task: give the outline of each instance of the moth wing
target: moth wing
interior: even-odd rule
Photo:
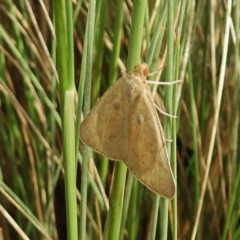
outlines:
[[[128,156],[123,160],[131,172],[135,175],[137,179],[145,185],[151,190],[169,199],[173,198],[175,191],[175,184],[169,161],[164,137],[164,133],[151,97],[148,90],[144,89],[140,94],[140,96],[131,102],[128,122],[131,128],[129,128],[128,141]]]
[[[80,128],[80,137],[83,142],[88,145],[92,148],[97,152],[111,159],[116,160],[120,160],[126,158],[127,149],[128,127],[127,116],[129,109],[126,102],[126,97],[124,96],[125,90],[125,86],[126,78],[122,77],[113,85],[107,90],[83,121]]]

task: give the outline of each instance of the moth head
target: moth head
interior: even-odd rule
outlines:
[[[141,75],[141,77],[146,78],[149,74],[149,69],[147,64],[145,63],[141,63],[143,64],[139,64],[135,66],[133,72],[137,74]]]

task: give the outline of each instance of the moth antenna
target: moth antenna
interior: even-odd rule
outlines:
[[[148,74],[148,76],[151,76],[157,73],[162,69],[164,68],[165,64],[164,65],[159,68],[159,69]]]
[[[171,117],[176,119],[178,117],[167,113],[162,110],[154,103],[155,106],[158,111],[164,115],[167,116]]]
[[[121,73],[123,77],[127,75],[126,71],[125,70],[121,70]]]
[[[161,82],[155,81],[147,80],[147,83],[151,84],[162,85],[171,85],[176,84],[182,82],[182,80],[178,80],[170,82]]]

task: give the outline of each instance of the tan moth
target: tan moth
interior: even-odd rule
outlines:
[[[166,142],[163,130],[146,81],[149,71],[146,63],[136,65],[133,71],[123,75],[116,83],[107,90],[83,121],[80,128],[80,137],[82,142],[94,149],[97,152],[107,157],[112,160],[121,160],[125,163],[132,174],[147,187],[154,192],[166,198],[170,199],[174,197],[175,191],[175,183],[170,164],[166,146]]]

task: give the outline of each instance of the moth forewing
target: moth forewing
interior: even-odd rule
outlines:
[[[131,99],[133,101],[128,105],[131,110],[128,121],[130,127],[128,141],[128,147],[129,149],[127,158],[123,160],[126,164],[131,172],[145,185],[150,189],[158,194],[167,198],[173,198],[175,191],[175,184],[172,172],[170,166],[169,160],[166,148],[165,139],[161,125],[149,91],[147,89],[143,89],[136,97]]]
[[[126,149],[127,143],[123,140],[127,138],[127,130],[124,126],[126,123],[125,114],[126,116],[127,107],[124,103],[124,96],[123,96],[125,77],[122,77],[112,86],[107,90],[83,121],[80,128],[80,137],[83,142],[88,145],[92,148],[97,152],[113,160],[120,160],[126,157]],[[121,145],[117,145],[121,142]]]

